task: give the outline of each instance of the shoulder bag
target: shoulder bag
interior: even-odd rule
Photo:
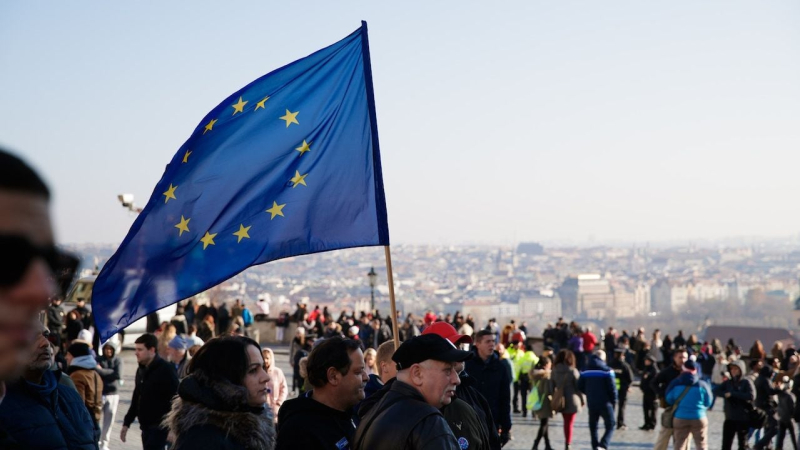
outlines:
[[[676,400],[674,404],[668,406],[664,411],[661,416],[661,423],[664,428],[673,428],[673,421],[675,412],[680,402],[685,396],[688,392],[691,386],[686,386],[684,390],[681,394]]]

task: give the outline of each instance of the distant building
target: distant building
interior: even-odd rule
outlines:
[[[543,246],[538,243],[534,242],[525,242],[519,244],[517,249],[517,253],[526,254],[530,256],[541,255],[545,252]]]
[[[689,291],[687,287],[677,282],[662,278],[657,281],[650,289],[651,306],[650,307],[651,311],[663,313],[670,312],[675,312],[682,308],[687,304]]]
[[[603,278],[598,274],[583,274],[578,276],[577,305],[577,315],[587,319],[600,320],[614,315],[615,307],[615,297],[610,285],[609,280]]]

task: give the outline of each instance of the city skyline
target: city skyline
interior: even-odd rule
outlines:
[[[755,4],[744,1],[656,4],[624,1],[613,4],[533,3],[513,5],[409,3],[402,7],[367,4],[349,7],[329,3],[225,5],[210,2],[157,5],[85,5],[8,3],[0,7],[0,84],[0,145],[20,153],[41,171],[53,190],[53,212],[58,240],[67,243],[120,243],[133,221],[115,197],[130,192],[143,207],[171,157],[206,113],[221,100],[255,78],[332,43],[368,20],[390,232],[392,243],[512,245],[526,241],[585,244],[694,242],[725,240],[797,239],[800,209],[795,206],[800,114],[799,3],[786,1]]]

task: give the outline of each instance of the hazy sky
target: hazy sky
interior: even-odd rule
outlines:
[[[737,235],[783,236],[800,232],[800,154],[800,1],[692,1],[644,2],[638,0],[605,2],[266,2],[3,2],[0,6],[0,144],[21,153],[43,172],[55,192],[54,213],[60,241],[120,243],[134,219],[115,200],[118,193],[129,192],[144,206],[169,160],[208,111],[229,95],[257,77],[341,39],[368,20],[391,239],[394,243],[510,243],[521,240],[651,240],[710,238]]]

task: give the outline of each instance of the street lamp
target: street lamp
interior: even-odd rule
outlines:
[[[374,267],[372,267],[367,275],[369,279],[369,283],[371,288],[371,312],[374,313],[375,309],[375,296],[374,294],[377,281],[377,274],[374,269]]]
[[[134,198],[133,194],[119,194],[118,199],[124,208],[128,209],[130,211],[138,214],[142,212],[142,208],[135,205],[134,202]]]

